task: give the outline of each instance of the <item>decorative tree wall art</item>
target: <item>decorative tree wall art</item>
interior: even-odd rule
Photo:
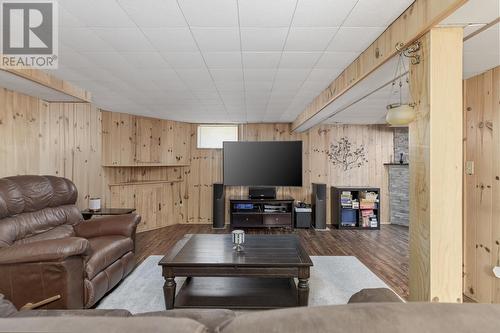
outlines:
[[[354,168],[359,168],[369,161],[366,158],[366,151],[364,145],[356,145],[350,142],[347,137],[342,137],[338,142],[330,144],[330,149],[327,155],[332,164],[336,166],[342,167],[344,171],[347,171]]]

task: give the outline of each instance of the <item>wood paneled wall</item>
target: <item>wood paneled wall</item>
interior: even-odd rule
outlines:
[[[373,186],[381,188],[382,210],[381,222],[385,223],[389,222],[387,171],[383,164],[393,161],[393,130],[385,126],[375,125],[370,126],[344,125],[324,125],[316,127],[305,133],[291,133],[290,124],[244,124],[239,127],[240,141],[302,140],[304,149],[303,160],[303,188],[278,188],[278,193],[282,195],[291,195],[297,200],[310,202],[311,182],[325,183],[329,186]],[[188,200],[187,223],[211,223],[212,215],[212,183],[222,181],[222,151],[214,149],[196,149],[196,140],[192,140],[191,157],[191,162],[185,173]],[[359,145],[363,144],[366,148],[368,163],[360,168],[345,171],[329,162],[327,155],[331,144],[342,137],[347,137],[352,142]],[[230,196],[247,195],[248,191],[247,187],[231,187],[226,189],[226,202]],[[330,224],[329,189],[328,192],[328,206],[327,215]],[[193,125],[192,136],[196,134],[196,125]],[[227,209],[226,203],[226,221],[229,221]]]
[[[5,89],[0,87],[0,138],[2,142],[0,146],[0,177],[28,174],[41,174],[54,175],[66,177],[74,181],[79,191],[78,203],[79,207],[87,207],[89,196],[101,196],[103,192],[103,185],[101,169],[101,126],[100,111],[88,103],[48,103],[39,99]]]
[[[464,122],[465,126],[464,155],[464,160],[474,162],[474,174],[464,176],[464,294],[479,302],[488,302],[500,303],[500,279],[494,277],[492,270],[495,265],[500,266],[499,258],[500,252],[500,66],[464,81]]]

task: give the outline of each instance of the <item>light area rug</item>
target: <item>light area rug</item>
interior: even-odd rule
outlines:
[[[309,306],[345,304],[353,294],[364,288],[390,288],[355,257],[351,256],[311,256],[314,265],[311,269],[309,284],[310,288],[309,301]],[[163,286],[164,280],[162,276],[161,267],[157,265],[163,256],[149,256],[116,288],[100,301],[97,307],[99,309],[126,309],[132,313],[136,313],[165,310],[165,306],[163,294]],[[180,277],[176,278],[177,293],[185,279]]]

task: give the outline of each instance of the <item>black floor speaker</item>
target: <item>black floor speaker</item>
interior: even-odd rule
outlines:
[[[213,228],[217,229],[221,229],[225,228],[225,206],[224,185],[221,183],[213,183],[213,218],[212,216],[213,223]]]
[[[312,207],[312,224],[315,229],[326,229],[326,184],[312,183],[312,197],[311,201]]]

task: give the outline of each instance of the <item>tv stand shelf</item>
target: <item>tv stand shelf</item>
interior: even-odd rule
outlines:
[[[231,228],[271,228],[275,227],[288,228],[292,228],[293,224],[293,213],[294,199],[290,197],[283,197],[285,198],[267,199],[233,198],[230,198],[230,222]]]

